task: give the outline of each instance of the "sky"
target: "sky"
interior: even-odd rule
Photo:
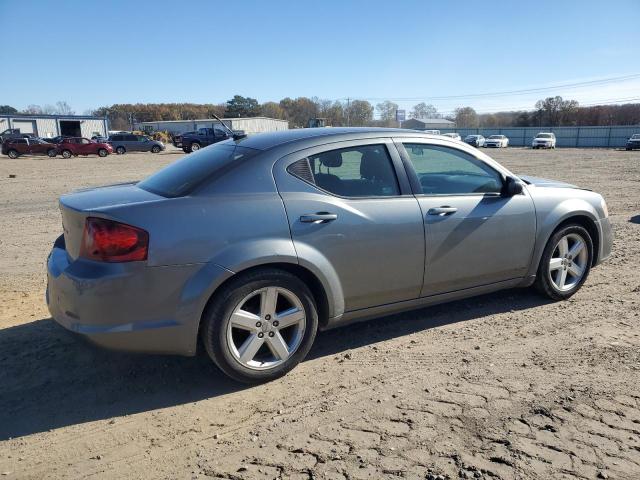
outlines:
[[[232,1],[74,1],[0,0],[2,43],[0,50],[0,102],[22,110],[30,104],[52,104],[63,99],[78,113],[116,103],[178,102],[223,103],[236,94],[255,98],[261,102],[306,96],[332,100],[365,99],[375,104],[388,98],[407,110],[420,101],[433,104],[445,114],[460,106],[472,106],[479,112],[532,109],[537,99],[555,95],[578,100],[581,104],[612,103],[640,97],[640,0],[592,1],[446,1],[414,0]],[[534,92],[464,97],[460,96],[546,88]]]

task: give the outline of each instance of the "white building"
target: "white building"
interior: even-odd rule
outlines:
[[[180,134],[189,131],[194,131],[200,128],[211,128],[220,123],[215,119],[197,119],[195,120],[157,121],[147,122],[139,122],[135,124],[136,129],[149,132],[160,131],[167,131],[172,134]],[[266,117],[250,117],[246,118],[226,118],[222,119],[225,124],[233,130],[242,130],[247,134],[251,134],[283,130],[289,130],[288,121]]]
[[[45,138],[49,138],[61,135],[90,138],[95,135],[106,136],[108,129],[108,122],[105,117],[101,117],[78,115],[46,115],[0,114],[0,133],[8,129],[19,129],[21,134],[30,134]]]
[[[402,123],[402,128],[418,130],[430,130],[451,129],[456,127],[455,122],[440,118],[435,119],[431,118],[432,119],[409,119],[403,122]]]

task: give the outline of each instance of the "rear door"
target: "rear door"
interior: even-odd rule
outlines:
[[[274,175],[287,212],[294,244],[299,257],[336,274],[342,287],[346,311],[354,310],[417,298],[421,292],[424,264],[424,231],[421,213],[417,200],[412,194],[396,148],[390,139],[369,140],[333,143],[300,151],[280,159],[274,167]]]
[[[407,164],[424,220],[426,239],[425,277],[422,296],[426,296],[470,288],[523,277],[529,268],[536,234],[536,220],[533,202],[526,190],[520,195],[505,197],[501,195],[504,174],[495,167],[468,151],[457,148],[446,142],[400,139],[399,149]]]

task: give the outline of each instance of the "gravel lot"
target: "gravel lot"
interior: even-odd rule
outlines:
[[[282,380],[250,388],[228,381],[203,355],[193,358],[127,355],[93,348],[50,321],[44,301],[46,255],[61,229],[56,197],[76,188],[138,179],[179,157],[180,152],[69,159],[0,159],[0,459],[1,478],[334,478],[338,479],[383,478],[588,478],[640,479],[640,152],[579,149],[544,151],[514,148],[487,152],[515,172],[564,180],[601,192],[607,200],[616,235],[613,255],[608,262],[593,271],[583,289],[568,302],[550,303],[530,290],[513,290],[385,318],[319,334],[309,359]]]

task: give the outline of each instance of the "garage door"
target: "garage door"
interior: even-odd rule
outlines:
[[[36,134],[36,128],[35,121],[31,120],[12,120],[12,128],[19,129],[21,134]]]

